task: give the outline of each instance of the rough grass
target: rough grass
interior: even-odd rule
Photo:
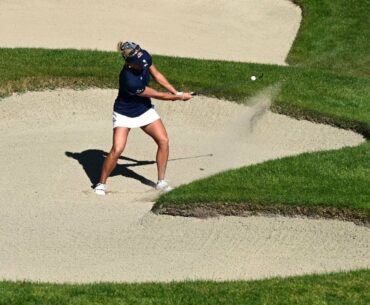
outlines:
[[[370,303],[370,295],[368,287],[370,280],[370,270],[361,270],[347,273],[338,273],[323,275],[314,275],[253,281],[212,282],[208,281],[132,284],[124,284],[106,283],[82,285],[64,284],[64,285],[21,282],[0,282],[0,305],[119,305],[133,305],[137,304],[144,305],[217,305],[239,305],[243,304],[254,305],[301,305],[305,304],[316,305],[364,305]]]
[[[331,152],[308,153],[295,157],[289,157],[222,173],[180,187],[160,197],[152,209],[157,213],[162,213],[186,216],[212,216],[216,214],[229,215],[269,214],[300,215],[315,217],[335,218],[370,224],[370,168],[363,164],[370,164],[370,141],[358,147],[348,148]]]
[[[338,75],[334,73],[301,68],[219,61],[210,61],[160,56],[155,56],[154,61],[157,65],[177,87],[183,90],[201,91],[205,90],[207,95],[232,100],[240,103],[248,102],[248,98],[254,95],[265,87],[278,83],[281,89],[279,94],[275,97],[274,110],[299,118],[305,118],[316,121],[333,124],[344,128],[356,130],[368,137],[370,128],[370,78]],[[112,52],[64,50],[26,49],[0,49],[0,97],[4,97],[16,92],[23,92],[29,90],[53,89],[61,87],[67,88],[82,89],[89,87],[112,88],[117,88],[118,84],[117,76],[122,66],[122,60],[118,55]],[[250,81],[250,75],[257,75],[264,74],[263,78],[254,82]]]
[[[303,19],[297,36],[288,56],[287,61],[290,65],[295,65],[314,68],[321,70],[328,70],[343,74],[349,74],[359,76],[370,76],[370,21],[369,14],[370,0],[292,0],[302,8],[303,14]]]

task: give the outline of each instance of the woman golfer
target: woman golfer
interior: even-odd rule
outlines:
[[[122,153],[125,147],[130,129],[140,127],[146,133],[154,139],[158,146],[156,157],[157,168],[158,172],[158,181],[155,189],[167,192],[172,189],[165,179],[165,175],[169,152],[169,144],[167,132],[158,114],[153,107],[151,102],[151,98],[163,100],[188,100],[192,97],[190,93],[186,93],[178,92],[159,71],[152,63],[152,58],[146,50],[141,49],[139,45],[132,42],[118,42],[117,49],[126,61],[120,73],[119,80],[119,92],[114,104],[113,117],[113,145],[103,164],[100,180],[94,189],[95,193],[101,195],[105,195],[106,191],[106,182],[109,176],[115,167],[118,159]],[[150,74],[156,82],[169,92],[160,92],[148,86],[150,79]]]

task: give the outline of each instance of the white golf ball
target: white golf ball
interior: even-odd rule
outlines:
[[[258,78],[257,77],[253,75],[252,77],[251,75],[251,80],[254,81]]]

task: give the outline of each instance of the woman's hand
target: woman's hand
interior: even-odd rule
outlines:
[[[186,101],[192,98],[193,97],[190,92],[176,92],[176,96],[177,95],[181,97],[181,100]]]
[[[184,92],[182,96],[183,96],[183,100],[185,101],[189,100],[193,97],[190,92]]]

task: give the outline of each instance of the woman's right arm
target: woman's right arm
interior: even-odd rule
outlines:
[[[192,96],[190,93],[184,92],[183,94],[179,95],[174,94],[169,92],[161,92],[154,89],[150,87],[145,87],[145,90],[139,94],[138,95],[138,96],[147,97],[153,98],[161,100],[173,100],[171,101],[178,100],[184,100],[184,101],[188,100],[192,98]]]

